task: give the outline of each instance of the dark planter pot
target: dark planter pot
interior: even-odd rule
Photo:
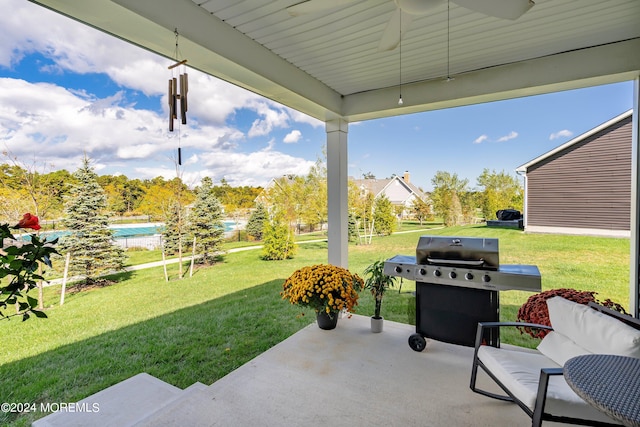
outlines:
[[[335,329],[337,325],[338,319],[338,313],[327,313],[323,311],[317,313],[317,324],[320,329],[329,330]]]

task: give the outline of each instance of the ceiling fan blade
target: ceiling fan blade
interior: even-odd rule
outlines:
[[[305,0],[286,8],[286,9],[290,16],[299,16],[318,12],[322,12],[352,3],[357,0]]]
[[[401,41],[401,34],[404,35],[411,25],[414,16],[403,11],[399,8],[397,8],[389,20],[383,33],[378,46],[378,51],[387,51],[395,49]]]
[[[516,20],[535,5],[534,1],[530,0],[450,0],[454,3],[465,8],[487,15],[503,19]]]
[[[445,0],[394,0],[398,8],[402,9],[405,12],[415,16],[424,15],[428,13],[433,9],[441,4],[445,2]]]

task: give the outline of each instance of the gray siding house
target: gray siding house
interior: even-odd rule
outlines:
[[[524,229],[528,232],[539,232],[630,237],[632,132],[632,111],[630,110],[517,168],[517,172],[525,177]]]

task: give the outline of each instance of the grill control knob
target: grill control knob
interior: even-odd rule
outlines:
[[[420,268],[418,272],[419,274],[423,276],[426,275],[427,272],[426,269],[422,268]]]
[[[402,273],[402,267],[400,266],[396,266],[394,270],[395,270],[396,273]]]
[[[435,275],[433,276],[440,277],[441,275],[441,274],[440,270],[434,270],[433,274]]]
[[[485,274],[482,278],[482,281],[486,283],[491,281],[491,277],[489,275]]]
[[[457,277],[457,273],[452,271],[452,272],[449,273],[449,276],[451,279],[455,279]]]
[[[472,280],[474,278],[473,274],[468,272],[468,273],[465,274],[465,279],[468,280]]]

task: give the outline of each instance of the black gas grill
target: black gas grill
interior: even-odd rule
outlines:
[[[409,345],[416,351],[422,351],[426,345],[425,337],[459,345],[474,346],[478,321],[499,321],[499,290],[518,290],[536,292],[541,291],[541,277],[538,268],[532,265],[499,265],[499,239],[490,238],[423,236],[419,239],[415,257],[399,255],[385,261],[384,272],[388,275],[416,281],[416,333],[409,338]],[[487,344],[497,346],[499,342],[498,331],[487,332],[483,339]]]

